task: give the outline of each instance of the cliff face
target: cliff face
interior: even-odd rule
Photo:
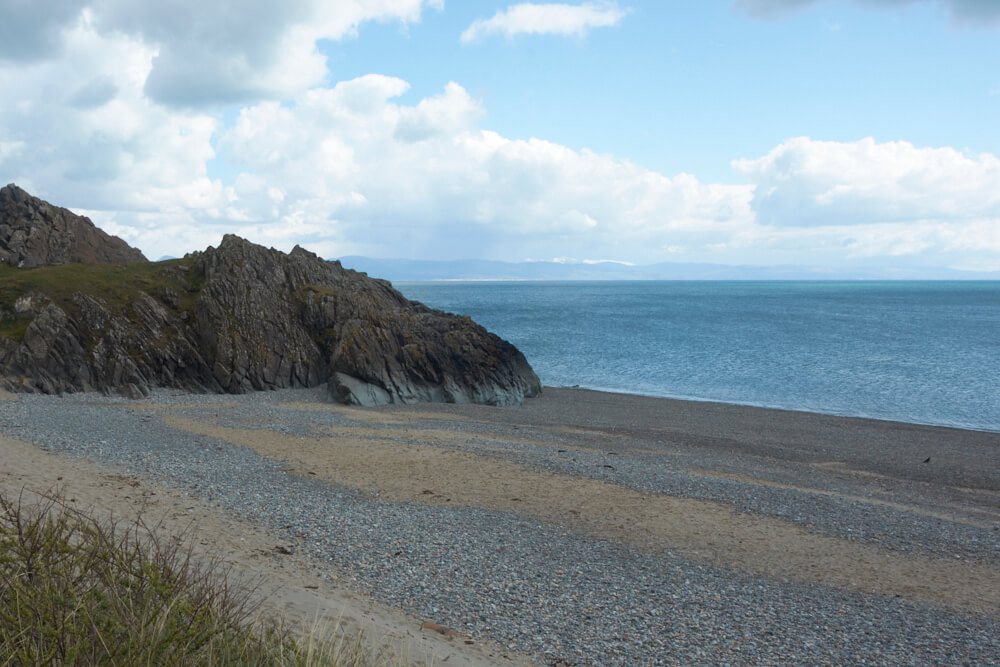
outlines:
[[[388,283],[342,268],[338,262],[327,262],[299,247],[287,254],[257,246],[235,236],[226,236],[218,249],[207,251],[197,258],[193,272],[203,283],[193,311],[199,347],[212,360],[213,377],[225,391],[237,392],[274,386],[309,386],[325,380],[335,401],[368,405],[422,401],[471,402],[501,405],[517,404],[538,392],[539,381],[519,350],[466,318],[446,314],[407,300]]]
[[[219,247],[168,262],[107,266],[67,265],[30,270],[0,269],[0,381],[9,390],[54,393],[86,390],[121,391],[137,397],[158,386],[231,393],[290,387],[308,387],[326,383],[332,401],[362,405],[432,401],[517,405],[540,391],[540,382],[519,350],[466,318],[435,311],[404,298],[387,283],[343,268],[298,247],[289,254],[263,248],[234,236],[226,236]]]
[[[77,215],[66,209],[57,207],[30,195],[11,183],[0,190],[0,263],[26,268],[73,263],[114,263],[146,261],[142,253],[117,237],[111,236],[96,227],[88,218]]]

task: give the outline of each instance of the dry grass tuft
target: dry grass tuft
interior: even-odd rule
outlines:
[[[244,583],[217,560],[197,558],[183,540],[161,537],[141,520],[129,525],[113,520],[102,521],[68,506],[58,494],[30,505],[0,495],[0,665],[296,665],[335,665],[369,667],[406,664],[395,656],[372,653],[361,636],[347,636],[337,628],[316,627],[303,634],[292,633],[278,621],[261,617],[254,586]]]

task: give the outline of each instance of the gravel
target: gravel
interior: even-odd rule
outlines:
[[[988,665],[1000,661],[1000,618],[923,606],[887,596],[862,594],[824,586],[760,578],[679,558],[668,551],[650,555],[509,512],[382,502],[327,483],[286,474],[281,463],[221,440],[175,431],[137,404],[89,394],[60,397],[22,395],[0,403],[0,427],[5,434],[60,452],[93,460],[181,489],[215,503],[237,516],[262,523],[323,564],[320,573],[423,617],[537,656],[540,662],[609,665],[947,664]],[[779,488],[749,489],[749,485],[651,464],[640,452],[614,455],[614,471],[605,468],[609,454],[508,443],[501,453],[489,448],[510,429],[463,423],[471,436],[463,448],[541,468],[614,481],[641,490],[723,500],[743,509],[796,520],[821,532],[875,542],[897,550],[955,554],[995,565],[999,548],[996,533],[888,508],[872,510],[866,505]],[[334,412],[305,412],[293,423],[278,402],[313,398],[313,392],[298,390],[223,397],[157,392],[156,403],[198,404],[191,414],[226,425],[298,434],[314,434],[331,425],[350,425],[349,418]],[[412,429],[419,440],[419,427],[441,427],[445,422],[422,421]],[[532,439],[572,440],[532,431]]]
[[[463,445],[434,442],[438,446],[514,462],[535,469],[612,482],[633,490],[728,503],[737,511],[769,516],[789,521],[817,533],[870,544],[908,554],[959,559],[972,562],[997,562],[1000,556],[1000,526],[975,516],[977,526],[938,518],[940,499],[929,496],[924,484],[887,484],[883,504],[874,504],[849,497],[871,497],[871,487],[827,476],[821,478],[805,465],[785,463],[786,471],[776,470],[773,458],[764,466],[753,460],[741,460],[734,454],[710,462],[703,451],[689,456],[690,468],[712,468],[759,479],[777,476],[779,481],[809,476],[811,482],[825,482],[824,494],[703,474],[670,465],[659,452],[641,450],[655,448],[657,443],[636,443],[609,454],[607,449],[592,451],[579,448],[579,436],[565,436],[542,430],[519,428],[517,438],[547,442],[542,446],[510,441],[511,429],[493,424],[461,422],[461,428],[469,436]],[[359,423],[338,412],[302,411],[302,420],[288,423],[289,408],[276,406],[276,402],[246,401],[210,420],[221,426],[272,431],[301,436],[322,436],[329,427],[362,425],[370,429],[399,430],[396,424]],[[455,428],[455,421],[420,419],[407,425],[411,441],[420,441],[420,430]],[[926,507],[926,515],[890,505],[903,499],[909,505]],[[204,408],[191,409],[189,416],[206,419]],[[314,398],[308,391],[303,398]]]

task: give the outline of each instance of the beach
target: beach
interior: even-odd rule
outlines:
[[[163,391],[141,401],[85,393],[65,396],[7,395],[0,403],[0,488],[5,494],[62,492],[75,503],[121,516],[141,511],[174,532],[189,528],[199,549],[266,579],[268,605],[294,620],[335,619],[420,659],[455,664],[986,664],[1000,655],[1000,434],[816,414],[548,387],[521,407],[433,404],[364,409],[329,404],[319,388],[212,397]]]

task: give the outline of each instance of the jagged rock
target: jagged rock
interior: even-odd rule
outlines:
[[[472,402],[499,405],[519,404],[539,391],[539,381],[520,351],[468,319],[436,311],[406,299],[387,282],[342,268],[339,262],[327,262],[298,246],[289,254],[263,248],[229,234],[217,249],[209,249],[197,257],[192,268],[194,279],[203,281],[193,314],[199,349],[213,361],[212,376],[225,391],[234,392],[288,386],[312,386],[326,381],[333,401],[363,405],[428,401],[447,402]]]
[[[16,272],[0,295],[0,371],[5,389],[51,393],[92,390],[113,391],[138,398],[157,386],[230,393],[326,384],[331,400],[360,405],[433,401],[515,405],[540,391],[540,382],[520,351],[467,318],[447,314],[408,300],[387,283],[341,267],[340,262],[328,262],[297,246],[289,255],[228,235],[218,247],[159,264],[108,266],[114,278],[76,285],[73,274],[80,267],[64,266],[34,269],[35,281],[18,281]],[[40,288],[48,279],[52,289]],[[65,284],[75,284],[67,295]]]
[[[29,194],[15,185],[11,184],[0,189],[0,263],[26,268],[73,263],[117,263],[147,261],[142,253],[117,237],[109,235],[99,229],[86,217],[79,216],[64,208],[56,207]]]

